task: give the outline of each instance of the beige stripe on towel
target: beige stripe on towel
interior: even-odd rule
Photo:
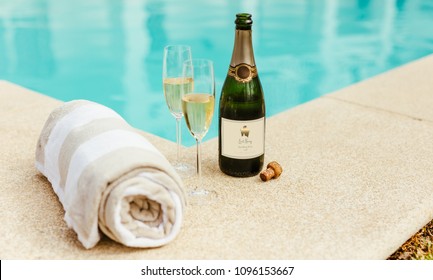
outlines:
[[[94,137],[101,133],[106,132],[113,129],[114,125],[118,129],[123,129],[129,131],[133,131],[131,127],[122,119],[110,118],[105,118],[103,119],[97,119],[77,128],[74,129],[65,140],[60,150],[59,159],[60,184],[60,188],[64,188],[66,182],[66,178],[71,158],[76,150],[81,144]]]
[[[44,164],[45,162],[45,147],[52,130],[57,123],[57,121],[65,116],[77,108],[86,104],[87,104],[87,101],[82,100],[78,100],[70,104],[61,110],[54,110],[46,121],[44,126],[41,132],[41,134],[38,140],[36,152],[36,158],[39,163]]]

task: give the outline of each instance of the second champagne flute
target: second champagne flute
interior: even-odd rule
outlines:
[[[196,139],[197,147],[197,170],[198,180],[196,180],[197,187],[190,193],[192,195],[216,195],[215,192],[206,190],[198,187],[201,185],[201,176],[202,172],[201,165],[201,149],[200,145],[201,141],[208,131],[211,124],[214,112],[215,96],[215,88],[213,64],[212,60],[202,59],[193,59],[184,63],[184,76],[194,78],[194,83],[190,92],[184,95],[182,99],[182,108],[188,128],[192,136]]]
[[[177,158],[176,161],[173,165],[182,177],[187,177],[192,171],[192,166],[181,162],[180,158],[181,140],[181,120],[183,116],[181,101],[184,94],[191,91],[193,86],[193,81],[192,77],[184,77],[183,68],[184,63],[188,61],[191,62],[191,47],[184,45],[169,45],[164,48],[163,69],[163,87],[165,99],[171,114],[175,117],[176,121]]]

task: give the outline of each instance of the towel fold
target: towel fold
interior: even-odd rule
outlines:
[[[97,103],[84,100],[76,100],[64,104],[51,113],[40,135],[36,150],[36,167],[49,181],[63,206],[67,225],[77,233],[78,238],[85,248],[92,248],[99,242],[101,231],[114,240],[127,246],[144,248],[162,246],[173,240],[180,231],[185,203],[185,197],[181,179],[163,155],[136,130],[114,111]]]

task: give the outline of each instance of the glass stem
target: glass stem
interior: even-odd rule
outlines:
[[[200,148],[201,139],[197,138],[196,137],[197,149],[197,174],[200,181],[201,179],[201,172],[202,174],[201,167],[201,146]]]
[[[176,132],[177,150],[177,163],[180,163],[180,159],[181,141],[181,126],[180,128],[181,122],[181,118],[176,117]]]

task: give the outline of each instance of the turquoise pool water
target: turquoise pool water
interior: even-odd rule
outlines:
[[[258,70],[266,96],[267,117],[330,92],[426,55],[433,53],[433,0],[388,0],[384,1],[350,0],[309,1],[271,0],[221,1],[119,0],[20,0],[12,1],[0,0],[0,79],[5,79],[65,101],[81,98],[93,100],[115,109],[131,124],[141,129],[175,141],[175,121],[167,109],[162,91],[162,63],[163,47],[168,44],[191,44],[194,57],[206,57],[215,61],[217,100],[229,65],[233,46],[235,13],[248,12],[253,15],[253,42]],[[194,143],[183,121],[183,145],[190,145]],[[212,127],[205,140],[217,136],[217,123],[215,114]]]

